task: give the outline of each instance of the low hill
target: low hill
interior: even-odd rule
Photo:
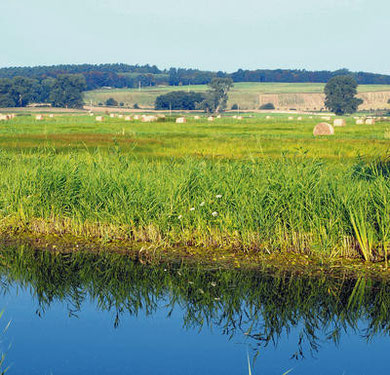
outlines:
[[[324,83],[235,83],[234,87],[229,94],[229,107],[234,104],[238,104],[241,109],[258,109],[260,105],[267,103],[273,103],[275,107],[281,110],[295,109],[300,110],[318,110],[323,107],[324,97],[323,93]],[[118,103],[122,103],[127,107],[132,107],[136,103],[143,108],[153,108],[156,97],[165,93],[177,90],[203,92],[207,90],[207,85],[191,85],[178,87],[174,86],[154,87],[147,87],[140,89],[111,89],[87,91],[84,94],[85,103],[94,106],[105,103],[108,98],[113,97]],[[364,101],[360,109],[379,109],[388,108],[387,102],[390,98],[390,85],[359,85],[358,89],[359,95]]]

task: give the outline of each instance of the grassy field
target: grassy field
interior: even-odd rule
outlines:
[[[230,249],[260,253],[293,252],[330,257],[346,256],[380,260],[384,257],[390,238],[390,199],[389,164],[383,156],[388,155],[389,141],[383,136],[390,123],[385,122],[372,126],[356,126],[350,118],[345,128],[337,128],[335,137],[314,138],[311,131],[318,120],[288,121],[286,116],[274,116],[270,121],[260,116],[239,120],[223,118],[212,123],[203,120],[179,124],[169,121],[148,124],[111,119],[99,124],[90,116],[59,116],[39,122],[26,115],[0,124],[0,227],[3,232],[25,227],[32,231],[92,235],[148,242],[154,246],[172,247],[178,245],[200,246],[206,249]]]
[[[317,103],[323,99],[318,95],[323,93],[324,84],[320,83],[236,83],[230,94],[229,106],[235,103],[239,104],[242,109],[257,109],[263,101],[273,101],[276,105],[276,101],[280,102],[280,106],[284,109],[288,108],[292,106],[300,107],[305,104],[314,108],[314,105],[321,108],[321,104]],[[127,106],[132,106],[136,103],[142,107],[149,108],[153,107],[155,99],[158,96],[165,93],[178,90],[203,92],[207,90],[207,85],[194,85],[179,87],[170,86],[162,87],[145,87],[140,90],[134,89],[94,90],[85,93],[85,100],[86,104],[98,105],[100,103],[104,103],[108,98],[113,97],[119,102],[123,102]],[[359,93],[363,94],[381,92],[388,92],[390,97],[390,85],[359,85]],[[381,98],[374,98],[372,108],[383,108],[383,103],[374,104]],[[314,99],[316,103],[311,103],[310,98]],[[308,99],[305,97],[309,95]]]

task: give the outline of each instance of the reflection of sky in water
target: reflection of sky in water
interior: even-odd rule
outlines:
[[[215,326],[210,329],[206,326],[200,331],[196,329],[183,329],[183,313],[177,305],[172,315],[167,319],[168,309],[162,307],[155,313],[147,317],[141,312],[138,317],[123,315],[118,328],[114,329],[114,315],[110,312],[103,312],[96,309],[96,304],[85,302],[77,317],[69,317],[66,303],[54,302],[41,318],[36,314],[37,302],[31,298],[29,292],[13,290],[0,298],[0,307],[6,311],[1,321],[4,326],[9,320],[13,320],[3,342],[4,348],[10,341],[12,345],[6,356],[7,364],[12,364],[9,375],[18,374],[44,375],[55,374],[165,374],[247,374],[245,335],[236,334],[230,341],[227,336],[221,334],[219,327]],[[297,343],[299,338],[298,329],[293,329],[287,339],[284,334],[276,349],[271,343],[266,349],[261,349],[253,370],[253,374],[282,375],[284,371],[293,368],[292,374],[347,374],[372,374],[387,373],[387,354],[390,348],[388,337],[376,337],[369,345],[357,334],[350,330],[347,335],[343,334],[338,348],[331,343],[323,344],[313,358],[308,351],[304,360],[290,360],[291,355],[297,350]]]

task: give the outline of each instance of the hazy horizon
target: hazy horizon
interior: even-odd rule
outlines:
[[[121,62],[132,65],[156,65],[162,69],[173,67],[197,68],[203,70],[234,72],[238,69],[279,69],[334,70],[345,68],[354,71],[390,74],[390,51],[386,48],[388,36],[385,32],[389,25],[390,3],[383,0],[335,0],[319,1],[299,0],[292,2],[285,0],[264,1],[260,0],[243,0],[239,2],[216,0],[200,0],[193,4],[183,0],[166,0],[163,4],[155,0],[150,0],[147,4],[123,0],[86,0],[82,2],[74,0],[62,1],[37,0],[33,2],[26,0],[2,0],[0,4],[0,41],[2,48],[0,67],[70,64],[96,64]]]

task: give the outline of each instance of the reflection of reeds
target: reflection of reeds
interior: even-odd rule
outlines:
[[[362,278],[356,281],[343,274],[334,279],[323,274],[318,278],[312,278],[301,275],[297,277],[283,273],[272,275],[259,271],[245,271],[171,264],[147,266],[132,261],[125,255],[104,253],[99,255],[80,252],[66,254],[35,251],[24,248],[1,251],[0,264],[0,277],[4,281],[3,290],[7,294],[7,287],[16,283],[31,290],[39,305],[37,311],[41,316],[54,303],[59,301],[66,302],[70,314],[78,314],[86,301],[92,301],[100,310],[109,311],[115,316],[114,325],[119,327],[123,315],[154,314],[163,304],[170,312],[179,307],[183,314],[184,327],[200,329],[204,326],[218,326],[223,333],[229,336],[246,336],[250,345],[257,350],[269,345],[277,344],[282,336],[301,325],[295,357],[300,358],[308,352],[315,352],[321,349],[319,338],[325,336],[329,341],[338,343],[341,333],[351,328],[370,339],[379,334],[390,335],[390,284]],[[358,326],[362,321],[367,327]]]
[[[0,362],[0,375],[2,375],[6,374],[9,369],[9,367],[4,368],[5,366],[5,360],[6,358],[5,353],[1,353]],[[3,330],[2,334],[4,335],[8,329],[10,325],[11,321],[10,323],[9,321]],[[1,311],[0,314],[0,319],[1,319],[4,313],[4,311]]]

